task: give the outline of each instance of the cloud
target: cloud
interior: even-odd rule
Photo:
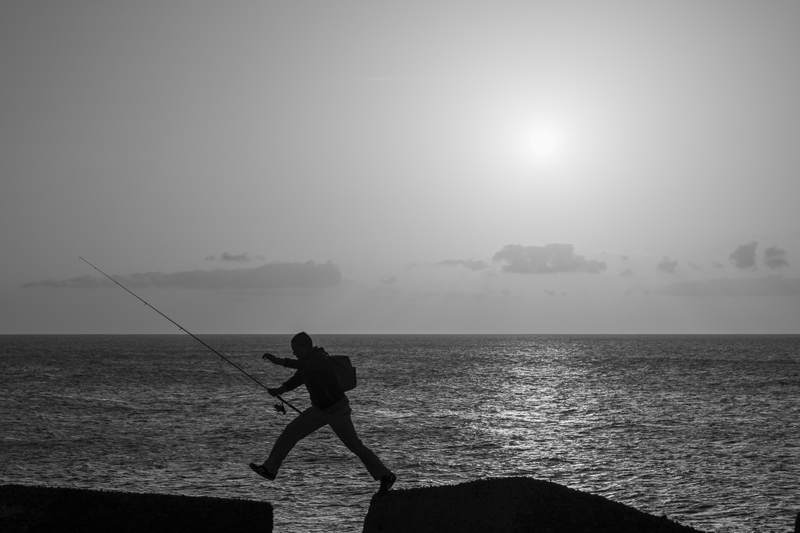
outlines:
[[[552,243],[544,246],[507,245],[493,256],[493,261],[501,261],[506,263],[502,268],[507,272],[525,274],[544,274],[564,272],[600,273],[606,269],[606,263],[594,260],[587,260],[583,256],[574,254],[572,244],[562,244]]]
[[[764,263],[771,269],[775,269],[790,266],[786,258],[786,251],[780,248],[774,246],[767,248],[764,252]]]
[[[756,250],[758,243],[754,241],[749,243],[741,245],[729,255],[730,262],[740,269],[756,269]]]
[[[466,268],[473,271],[479,271],[487,269],[489,266],[485,261],[479,260],[470,260],[451,259],[447,260],[443,260],[436,264],[446,266],[458,266]]]
[[[131,288],[146,288],[150,287],[196,289],[256,289],[279,288],[322,288],[338,285],[341,281],[341,274],[337,266],[330,262],[318,264],[312,261],[302,263],[272,263],[253,268],[182,271],[172,273],[150,272],[114,277],[121,283]],[[108,287],[114,285],[108,279],[86,275],[62,280],[49,280],[29,282],[22,286],[28,288],[38,287],[61,288],[89,288]]]
[[[723,264],[717,261],[713,261],[712,266],[716,269],[724,269],[725,267]]]
[[[246,252],[236,254],[228,252],[224,252],[218,256],[214,255],[205,256],[205,261],[217,261],[243,263],[259,260],[263,261],[265,258],[260,255],[252,256]]]
[[[635,275],[632,269],[628,268],[627,268],[621,272],[620,275],[620,276],[625,277],[627,278],[632,277]]]
[[[701,297],[745,297],[750,298],[767,296],[772,297],[800,296],[800,278],[786,278],[773,276],[758,278],[721,278],[705,280],[686,281],[669,285],[659,292],[676,296]]]
[[[223,252],[220,256],[220,261],[231,262],[249,262],[253,260],[248,253],[235,254],[227,252]]]
[[[664,256],[661,260],[657,265],[657,269],[658,271],[670,274],[674,274],[677,268],[678,264],[678,260],[672,260],[668,257]]]

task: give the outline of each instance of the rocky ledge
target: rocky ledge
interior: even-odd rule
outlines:
[[[631,533],[655,532],[662,533],[698,533],[695,529],[677,523],[665,517],[657,517],[599,496],[578,491],[554,483],[527,478],[496,478],[469,482],[457,485],[395,490],[373,497],[364,526],[364,533],[452,533],[529,532],[566,533],[596,532]]]
[[[155,533],[185,531],[195,533],[207,532],[256,533],[272,532],[274,511],[269,503],[245,500],[153,494],[148,494],[12,485],[1,485],[0,490],[0,531],[7,533],[62,533],[71,532],[92,533],[96,532],[143,533]]]

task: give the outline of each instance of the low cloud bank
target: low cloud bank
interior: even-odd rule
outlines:
[[[480,260],[476,260],[448,259],[448,260],[439,261],[438,265],[445,266],[454,266],[466,268],[473,271],[479,271],[487,269],[490,266],[484,261]]]
[[[573,245],[567,244],[552,243],[544,246],[507,245],[493,256],[493,261],[506,263],[502,268],[506,272],[525,274],[545,274],[567,272],[600,273],[606,269],[606,263],[601,261],[587,259],[583,256],[575,254]]]
[[[140,273],[124,276],[113,276],[121,283],[132,288],[153,288],[218,289],[259,289],[282,288],[322,288],[335,286],[341,283],[341,274],[337,266],[330,262],[319,264],[312,261],[302,263],[273,263],[253,268],[237,269],[198,270],[169,273],[154,272]],[[114,286],[108,279],[85,275],[62,280],[48,280],[29,282],[22,286],[28,288],[40,287],[57,288],[93,288]]]
[[[217,261],[243,263],[250,262],[256,260],[262,261],[266,258],[260,255],[252,256],[246,252],[236,254],[234,253],[224,252],[218,256],[210,255],[205,258],[208,261]]]

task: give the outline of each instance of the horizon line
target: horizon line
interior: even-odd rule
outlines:
[[[794,332],[323,332],[313,332],[309,334],[316,336],[800,336],[800,331]],[[133,336],[138,335],[145,336],[149,335],[170,336],[189,336],[182,332],[77,332],[70,333],[63,332],[0,332],[0,336],[74,336],[105,335]],[[297,331],[286,332],[192,332],[197,335],[214,335],[247,336],[259,335],[268,336],[293,336]]]

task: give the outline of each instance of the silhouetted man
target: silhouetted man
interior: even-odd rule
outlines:
[[[260,465],[253,463],[249,465],[255,472],[269,480],[274,480],[284,459],[298,441],[325,425],[329,425],[348,449],[359,457],[372,477],[380,483],[379,493],[389,491],[397,477],[386,467],[374,453],[361,442],[352,423],[349,401],[338,381],[324,349],[314,346],[309,334],[302,332],[294,336],[291,341],[291,347],[296,359],[276,357],[268,353],[263,355],[263,359],[282,366],[297,369],[294,375],[279,387],[267,389],[271,395],[278,396],[305,384],[310,396],[312,406],[304,411],[288,424],[275,443],[266,461]]]

